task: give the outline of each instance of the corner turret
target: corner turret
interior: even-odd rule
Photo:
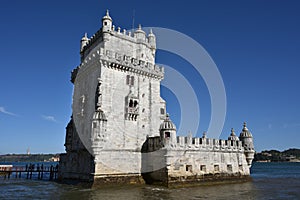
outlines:
[[[253,158],[254,160],[254,155],[255,151],[254,150],[253,137],[251,133],[246,126],[246,122],[244,122],[243,128],[241,132],[239,137],[240,141],[242,141],[246,158],[248,165],[251,166],[252,162]]]
[[[112,29],[112,23],[113,21],[109,14],[109,9],[108,11],[107,9],[106,14],[102,19],[102,32],[110,32]]]
[[[84,33],[86,34],[82,37],[81,42],[80,49],[80,53],[82,53],[84,48],[87,44],[89,40],[87,36],[87,33]]]
[[[146,38],[146,34],[142,29],[142,28],[140,23],[138,29],[134,32],[134,36],[136,37],[138,42],[145,42]]]
[[[166,118],[160,126],[160,130],[159,128],[160,133],[160,137],[162,142],[164,146],[166,146],[170,144],[173,145],[175,145],[177,141],[176,140],[176,127],[174,123],[170,120],[169,115],[168,113],[166,116]]]
[[[154,34],[153,33],[152,29],[150,29],[150,33],[148,35],[148,41],[150,45],[151,50],[153,55],[155,55],[156,49],[156,38]]]

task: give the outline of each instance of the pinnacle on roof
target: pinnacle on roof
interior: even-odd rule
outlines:
[[[231,133],[229,137],[228,136],[228,140],[234,140],[238,141],[239,139],[235,134],[233,127],[231,130]]]
[[[148,37],[155,37],[155,34],[154,36],[153,31],[151,27],[149,34],[148,33]]]
[[[102,19],[103,20],[108,20],[112,21],[112,19],[109,14],[109,9],[108,11],[107,9],[106,14]]]
[[[253,137],[251,133],[246,126],[246,122],[244,122],[242,132],[240,134],[240,138],[243,137]]]
[[[235,133],[233,128],[231,128],[231,136],[235,136]]]
[[[203,134],[202,138],[207,138],[206,135],[206,131],[204,131]]]
[[[170,120],[169,115],[167,112],[165,120],[163,122],[160,126],[160,130],[175,130],[176,132],[176,127],[174,123]]]
[[[243,131],[248,131],[248,128],[245,126],[247,125],[245,121],[243,124]]]

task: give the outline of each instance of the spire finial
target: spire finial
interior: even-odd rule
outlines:
[[[150,32],[150,34],[153,34],[153,31],[151,27]]]
[[[166,120],[167,120],[171,119],[168,117],[170,116],[169,113],[166,113]]]
[[[235,136],[234,128],[231,128],[231,136]]]
[[[204,131],[203,134],[202,138],[206,138],[206,131]]]
[[[107,8],[106,12],[106,16],[109,16],[109,10]]]
[[[243,124],[243,131],[248,131],[247,125],[245,121]]]
[[[141,24],[139,24],[138,27],[139,30],[143,29],[142,28]]]

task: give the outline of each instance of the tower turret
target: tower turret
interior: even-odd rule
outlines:
[[[228,136],[228,140],[239,141],[239,139],[237,135],[236,137],[233,127],[231,130],[231,133],[229,137]]]
[[[151,51],[152,49],[152,53],[154,56],[156,49],[156,38],[154,34],[153,33],[152,29],[150,29],[150,33],[148,35],[148,41],[150,45]]]
[[[107,9],[106,14],[102,19],[102,31],[105,32],[110,32],[112,29],[112,23],[113,21],[109,14],[109,9],[108,11]]]
[[[254,155],[255,151],[254,150],[253,137],[251,133],[246,126],[246,122],[244,122],[243,128],[241,133],[240,134],[239,139],[242,141],[246,158],[248,165],[251,166],[252,162],[253,158],[254,160]]]
[[[169,115],[168,113],[166,116],[166,118],[160,126],[160,134],[161,140],[164,146],[169,145],[176,144],[176,127],[174,123],[170,120]]]
[[[80,53],[82,53],[84,48],[87,44],[89,40],[87,36],[87,33],[84,33],[86,34],[82,37],[81,42],[80,49]]]
[[[138,28],[134,33],[134,35],[137,39],[137,41],[144,42],[145,42],[146,38],[146,34],[142,29],[141,25],[140,23]]]

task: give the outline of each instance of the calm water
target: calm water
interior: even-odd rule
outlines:
[[[253,181],[244,183],[210,186],[195,187],[175,189],[169,189],[162,187],[144,185],[142,186],[126,186],[112,187],[100,189],[88,189],[79,186],[59,184],[54,182],[20,179],[16,179],[4,180],[0,177],[0,199],[78,199],[82,200],[89,199],[93,200],[96,199],[127,199],[144,199],[148,200],[171,199],[222,199],[226,200],[231,199],[240,199],[244,200],[253,199],[300,199],[300,163],[254,163],[252,170]]]

